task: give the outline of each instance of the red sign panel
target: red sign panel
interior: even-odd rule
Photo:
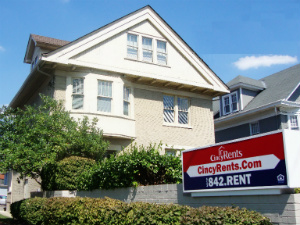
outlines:
[[[287,184],[284,152],[283,133],[279,133],[271,134],[254,138],[228,143],[222,145],[218,144],[210,147],[192,150],[183,151],[182,155],[183,163],[183,171],[184,191],[191,192],[198,190],[211,189],[216,189],[250,187],[285,185]]]

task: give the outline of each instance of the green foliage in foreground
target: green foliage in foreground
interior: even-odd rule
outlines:
[[[75,156],[71,156],[55,163],[49,164],[43,167],[41,175],[42,181],[42,190],[69,190],[84,189],[90,186],[90,181],[86,177],[86,173],[90,172],[96,164],[96,160]]]
[[[99,162],[95,162],[90,159],[75,157],[66,158],[61,161],[46,165],[42,171],[42,186],[43,190],[82,190],[105,189],[111,189],[125,187],[141,186],[163,184],[178,183],[182,183],[181,162],[180,158],[170,155],[160,155],[160,145],[151,145],[147,147],[132,145],[130,149],[122,152],[116,155],[111,155],[111,157]]]
[[[170,155],[160,155],[161,145],[151,145],[147,147],[132,145],[130,149],[119,154],[106,159],[101,163],[99,168],[95,172],[94,177],[94,181],[99,188],[104,189],[111,189],[124,187],[139,186],[154,185],[163,184],[182,183],[181,162],[180,158]]]
[[[103,140],[102,131],[98,129],[96,125],[97,121],[95,119],[90,123],[87,117],[80,121],[76,121],[70,117],[69,113],[65,110],[62,102],[58,102],[46,96],[41,96],[42,103],[37,106],[25,106],[23,110],[19,108],[15,109],[7,107],[0,108],[0,172],[5,172],[11,170],[19,172],[22,178],[26,176],[35,179],[38,183],[40,178],[41,169],[45,164],[51,163],[69,156],[77,156],[88,157],[96,159],[102,159],[108,147],[108,143]]]
[[[216,224],[247,225],[272,225],[269,219],[256,212],[244,209],[240,209],[236,207],[202,207],[197,209],[185,206],[170,204],[153,204],[140,202],[127,204],[118,200],[107,198],[103,199],[83,198],[34,198],[20,201],[12,204],[11,208],[11,212],[14,218],[29,225],[59,225],[63,224],[84,225],[103,224],[108,225],[112,224],[125,225],[135,225],[139,224],[144,225],[152,225],[156,224],[163,225],[175,224],[176,225]]]

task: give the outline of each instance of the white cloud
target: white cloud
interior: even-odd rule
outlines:
[[[296,63],[298,62],[297,56],[294,57],[286,55],[267,55],[263,56],[257,56],[259,57],[253,56],[248,56],[240,58],[235,62],[233,63],[237,68],[241,70],[245,70],[253,68],[257,69],[259,67],[269,67],[273,65],[285,64]]]
[[[0,44],[0,52],[4,52],[5,51],[4,46],[3,48]]]

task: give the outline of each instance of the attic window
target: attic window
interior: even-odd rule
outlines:
[[[148,62],[152,62],[153,60],[153,54],[152,43],[152,39],[150,38],[143,37],[142,41],[143,43],[142,42],[143,52],[143,60]]]
[[[225,115],[238,111],[238,103],[237,92],[232,92],[234,93],[231,93],[222,97],[223,109],[223,115]]]
[[[157,60],[158,64],[167,65],[167,55],[166,46],[166,42],[158,40],[157,41]]]
[[[127,37],[127,57],[132,59],[136,59],[137,61],[138,57],[138,43],[137,39],[138,41],[137,35],[132,34],[128,34]]]

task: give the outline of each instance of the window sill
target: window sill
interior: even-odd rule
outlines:
[[[181,124],[169,123],[165,123],[164,121],[163,126],[171,127],[184,128],[188,129],[192,129],[192,126],[188,125],[187,123],[187,125]]]
[[[69,114],[78,114],[87,115],[100,116],[111,117],[120,118],[128,120],[135,121],[135,119],[128,116],[122,115],[117,115],[109,113],[97,112],[86,112],[81,110],[79,111],[73,110],[69,112],[71,113]]]
[[[152,62],[145,61],[141,60],[133,59],[125,57],[124,59],[126,60],[133,61],[137,62],[142,63],[153,65],[164,67],[168,68],[172,68],[170,66],[156,63]]]

